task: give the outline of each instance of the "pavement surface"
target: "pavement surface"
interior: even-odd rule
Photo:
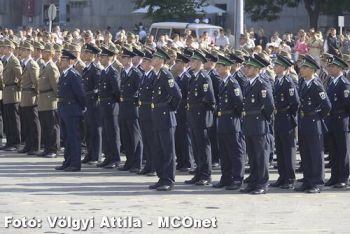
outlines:
[[[92,166],[84,166],[82,172],[57,172],[53,168],[62,162],[62,156],[54,159],[41,158],[0,151],[0,234],[23,233],[182,233],[316,233],[350,233],[350,188],[337,190],[327,188],[320,194],[307,194],[271,188],[268,194],[256,196],[206,187],[185,185],[183,181],[192,177],[186,173],[177,173],[175,190],[168,192],[160,192],[149,190],[148,186],[156,181],[156,177],[141,176],[115,170],[100,169]],[[272,169],[270,173],[271,182],[277,179],[277,171]],[[220,170],[214,170],[213,180],[218,181],[220,174]],[[330,177],[328,169],[326,179]]]

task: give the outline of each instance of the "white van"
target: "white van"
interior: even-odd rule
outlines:
[[[180,35],[184,34],[186,29],[190,29],[192,32],[192,36],[196,37],[198,39],[203,33],[204,32],[208,32],[209,38],[213,38],[214,37],[214,32],[216,32],[215,34],[219,36],[219,30],[223,28],[218,26],[207,24],[188,23],[178,22],[162,22],[158,23],[153,23],[150,28],[149,33],[154,36],[157,41],[161,35],[165,34],[169,35],[169,37],[176,33]]]

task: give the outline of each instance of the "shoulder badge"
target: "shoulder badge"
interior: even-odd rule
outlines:
[[[234,89],[234,92],[235,96],[239,96],[240,95],[240,91],[239,88],[235,88],[237,89]]]
[[[347,98],[349,97],[350,90],[344,90],[344,97]]]
[[[169,87],[173,88],[175,83],[174,79],[169,79],[168,81]]]
[[[289,94],[290,96],[294,96],[294,88],[290,88],[289,90]]]
[[[267,94],[267,90],[261,90],[261,92],[262,98],[266,98]]]
[[[208,90],[209,85],[206,83],[204,85],[203,83],[203,88],[204,92],[207,92]]]
[[[319,94],[322,100],[323,100],[327,97],[326,96],[325,92],[320,92]]]

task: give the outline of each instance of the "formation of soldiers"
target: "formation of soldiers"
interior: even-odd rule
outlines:
[[[350,83],[347,77],[349,66],[342,58],[328,54],[322,56],[322,67],[309,55],[303,56],[294,64],[289,53],[279,53],[274,61],[265,53],[251,54],[243,50],[211,50],[163,48],[154,49],[137,43],[129,44],[116,44],[108,42],[98,46],[91,42],[54,44],[28,39],[20,42],[5,38],[0,43],[0,76],[2,83],[2,114],[6,144],[0,149],[51,158],[56,157],[60,147],[64,146],[64,161],[56,170],[79,172],[83,163],[103,168],[116,169],[149,176],[158,176],[159,180],[148,188],[164,192],[173,189],[175,181],[175,171],[188,172],[194,176],[184,183],[198,186],[211,185],[212,167],[220,163],[222,175],[219,182],[213,184],[213,188],[222,188],[254,194],[265,194],[269,186],[311,193],[319,193],[324,185],[342,189],[347,186],[349,175],[350,131]],[[297,145],[301,156],[303,177],[301,186],[294,188]],[[269,161],[276,152],[279,177],[277,181],[269,185]],[[325,184],[324,171],[324,143],[326,143],[331,162],[331,177]],[[126,162],[121,165],[120,151],[125,151]],[[249,162],[249,176],[244,180],[245,166]],[[86,147],[85,157],[81,160],[83,143]],[[99,162],[102,153],[105,159]],[[25,146],[19,149],[21,142]]]

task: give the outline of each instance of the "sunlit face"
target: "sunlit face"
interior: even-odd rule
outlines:
[[[244,71],[246,77],[250,78],[254,78],[260,73],[260,69],[254,66],[250,65],[245,65],[244,68],[245,68]]]
[[[282,75],[283,73],[286,69],[285,67],[279,64],[275,64],[274,66],[274,70],[277,76],[278,75]]]
[[[313,76],[315,72],[315,70],[307,66],[301,66],[300,71],[301,76],[306,80],[310,80]]]
[[[327,70],[329,74],[330,75],[334,77],[338,77],[342,72],[342,70],[339,66],[332,64],[328,64],[327,66]]]

